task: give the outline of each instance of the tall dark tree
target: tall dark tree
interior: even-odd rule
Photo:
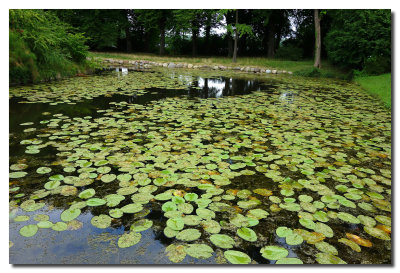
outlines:
[[[315,50],[314,67],[319,68],[321,68],[321,28],[320,23],[321,19],[319,10],[318,9],[314,9],[314,13],[315,33]]]
[[[168,22],[171,15],[171,10],[156,9],[158,10],[134,10],[138,15],[138,20],[144,25],[148,36],[152,30],[157,30],[159,34],[159,54],[164,56],[165,52],[165,35],[167,28],[169,28]]]

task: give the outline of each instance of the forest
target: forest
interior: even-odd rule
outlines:
[[[378,75],[391,71],[391,10],[300,10],[296,9],[228,10],[144,10],[126,9],[124,10],[10,10],[9,30],[10,46],[9,64],[11,82],[26,82],[72,74],[87,66],[86,59],[89,51],[140,53],[156,54],[162,56],[193,56],[260,57],[271,59],[296,61],[314,59],[316,51],[316,20],[318,20],[321,44],[319,52],[320,58],[345,71],[368,75]]]

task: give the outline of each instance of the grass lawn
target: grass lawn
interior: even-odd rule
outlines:
[[[255,66],[268,68],[272,69],[292,71],[293,72],[305,70],[309,70],[313,68],[313,60],[292,61],[275,59],[271,59],[260,57],[237,57],[237,63],[232,63],[232,58],[222,57],[200,57],[178,56],[160,56],[153,54],[134,53],[136,54],[118,53],[94,52],[90,52],[90,57],[96,57],[120,59],[133,60],[144,60],[160,62],[183,62],[195,64],[210,65],[239,66]],[[329,72],[337,72],[337,69],[325,62],[322,62],[322,70]]]
[[[387,108],[391,109],[391,73],[386,73],[388,74],[384,74],[376,76],[371,76],[361,77],[355,78],[355,82],[361,85],[361,87],[367,91],[368,93],[381,99]]]

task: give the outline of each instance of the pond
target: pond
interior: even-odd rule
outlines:
[[[9,257],[12,264],[299,264],[391,264],[391,114],[377,101],[349,82],[324,79],[308,79],[282,75],[251,75],[239,72],[154,69],[150,70],[114,72],[35,85],[10,88],[10,106]]]

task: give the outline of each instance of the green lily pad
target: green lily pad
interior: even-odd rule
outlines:
[[[260,251],[261,255],[265,258],[271,260],[277,260],[283,258],[285,258],[288,254],[289,253],[288,250],[282,247],[276,246],[264,246]]]
[[[165,227],[163,232],[166,237],[168,238],[172,238],[176,236],[179,232],[179,231],[174,230],[167,226],[168,227]]]
[[[389,217],[382,215],[378,215],[374,217],[376,218],[375,219],[379,222],[385,225],[390,226],[392,225],[391,221],[393,220]]]
[[[286,243],[289,245],[298,245],[302,243],[303,241],[303,237],[297,234],[293,233],[287,236],[286,237]]]
[[[60,181],[64,179],[64,176],[60,174],[55,174],[57,175],[50,176],[49,179],[53,181]]]
[[[65,222],[68,222],[76,218],[81,214],[81,210],[79,209],[67,209],[61,213],[61,220]]]
[[[267,218],[267,217],[269,214],[268,212],[262,209],[251,209],[253,210],[249,210],[247,214],[247,217],[258,219],[262,219]]]
[[[176,237],[178,240],[187,241],[193,241],[198,239],[199,237],[200,239],[201,233],[196,229],[187,229],[180,231],[176,236]]]
[[[112,218],[111,217],[107,215],[102,214],[98,216],[94,216],[91,220],[91,224],[96,227],[98,228],[102,228],[103,229],[108,227],[112,224],[111,223]]]
[[[22,222],[27,221],[31,218],[29,216],[25,215],[20,215],[14,218],[15,223],[16,222]]]
[[[244,227],[237,230],[237,234],[243,239],[247,241],[254,242],[257,240],[257,236],[255,232],[251,229],[246,227]]]
[[[114,174],[106,174],[101,177],[101,181],[105,183],[109,183],[115,180],[116,179],[116,175]]]
[[[52,169],[48,167],[40,167],[35,171],[39,174],[45,174],[50,173]]]
[[[338,218],[346,222],[354,224],[359,224],[360,222],[360,220],[356,217],[348,213],[343,212],[339,212],[338,214]]]
[[[56,180],[55,181],[51,181],[47,182],[44,186],[44,188],[48,190],[52,190],[60,186],[61,184],[61,182]]]
[[[246,254],[240,251],[230,250],[228,250],[224,252],[224,256],[230,263],[235,264],[248,264],[251,262],[251,258]]]
[[[320,264],[347,264],[347,263],[338,257],[329,253],[320,253],[316,254],[316,261]]]
[[[200,217],[204,219],[210,219],[215,218],[215,213],[212,211],[208,209],[203,208],[199,208],[197,209],[196,210],[196,214]]]
[[[162,209],[164,212],[173,211],[177,210],[177,208],[176,204],[170,201],[167,202],[162,205]]]
[[[35,215],[33,219],[36,221],[40,222],[41,221],[45,221],[49,220],[49,216],[44,214],[39,214]]]
[[[136,213],[142,210],[143,210],[143,206],[142,204],[132,203],[133,204],[129,204],[122,207],[121,210],[124,213]]]
[[[138,220],[133,223],[130,228],[131,231],[138,232],[144,231],[148,229],[153,225],[153,221],[146,219],[140,219],[142,220]]]
[[[315,229],[315,222],[309,219],[301,218],[299,221],[300,224],[305,227],[313,230]]]
[[[63,231],[67,230],[67,226],[68,227],[66,223],[64,222],[56,222],[56,224],[55,222],[51,228],[56,231]]]
[[[87,200],[86,203],[89,206],[100,206],[106,204],[106,201],[104,199],[96,198],[91,198]]]
[[[330,244],[326,242],[322,241],[323,242],[318,242],[314,244],[317,248],[319,250],[322,252],[334,255],[338,255],[338,252],[336,248]]]
[[[15,179],[24,177],[29,173],[21,171],[20,171],[18,172],[13,172],[9,173],[9,178],[15,178]]]
[[[141,239],[141,234],[136,232],[130,232],[124,234],[118,239],[118,243],[117,243],[119,248],[127,248],[132,246],[138,243]]]
[[[116,209],[112,209],[109,211],[109,215],[113,218],[121,218],[123,215],[123,211],[121,209],[117,208]]]
[[[332,238],[334,234],[333,230],[327,225],[319,222],[317,222],[315,226],[315,227],[314,231],[317,232],[322,233],[325,237],[330,238]]]
[[[202,226],[205,231],[209,233],[219,233],[221,229],[221,228],[220,224],[216,221],[212,220],[203,220],[201,223]]]
[[[105,196],[105,199],[107,203],[106,205],[109,207],[114,207],[118,205],[119,205],[120,202],[125,199],[125,196],[124,196],[117,194],[112,194]]]
[[[25,237],[30,237],[34,236],[37,232],[38,230],[38,226],[36,225],[34,225],[30,224],[32,225],[27,225],[22,227],[19,231],[20,235],[24,236]]]
[[[290,228],[283,226],[282,227],[278,227],[276,230],[276,233],[278,236],[283,238],[288,236],[292,234],[293,232]]]
[[[372,227],[364,226],[364,231],[370,235],[376,238],[383,240],[387,240],[387,241],[391,240],[391,238],[387,233],[380,229]]]
[[[52,228],[53,225],[55,225],[51,222],[47,220],[43,220],[45,221],[39,221],[37,224],[38,227],[41,228]]]
[[[186,257],[185,246],[182,245],[172,244],[165,248],[166,255],[171,262],[177,263],[181,262]]]
[[[91,188],[89,189],[87,189],[83,191],[78,195],[80,197],[78,198],[84,199],[88,199],[94,196],[95,194],[95,190]]]
[[[174,230],[180,231],[181,230],[184,228],[184,223],[183,219],[179,217],[180,218],[172,218],[167,220],[167,226]]]
[[[194,201],[198,199],[198,195],[195,193],[186,193],[184,196],[184,198],[188,201]]]
[[[361,252],[361,247],[356,243],[351,240],[345,238],[341,238],[337,241],[344,244],[348,246],[353,250],[357,252]]]
[[[24,211],[29,212],[37,210],[43,208],[45,205],[45,203],[37,203],[33,200],[27,200],[27,201],[22,202],[20,206]]]
[[[189,244],[185,246],[185,251],[188,255],[198,259],[205,259],[210,258],[213,254],[213,249],[209,246],[205,244]]]
[[[235,245],[235,241],[230,237],[228,235],[222,234],[214,234],[210,236],[210,240],[212,243],[218,247],[226,249],[234,248],[232,247]]]

